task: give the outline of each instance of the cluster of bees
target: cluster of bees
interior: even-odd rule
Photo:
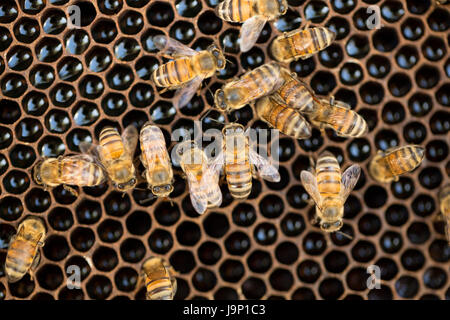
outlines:
[[[343,137],[360,137],[368,132],[368,127],[364,119],[346,104],[333,98],[317,97],[308,86],[282,65],[297,59],[305,59],[330,45],[336,35],[325,27],[306,27],[276,37],[270,47],[271,54],[276,60],[258,67],[227,83],[214,94],[215,108],[225,113],[242,108],[248,104],[253,105],[259,118],[286,135],[299,139],[305,139],[311,136],[311,124],[323,130],[328,127]],[[137,179],[133,156],[139,139],[141,152],[141,161],[145,168],[144,176],[154,197],[168,197],[173,190],[173,171],[163,134],[157,126],[146,122],[139,134],[134,126],[127,127],[121,135],[116,129],[108,127],[101,131],[98,145],[83,142],[80,146],[81,154],[43,159],[36,164],[33,175],[35,182],[46,188],[62,185],[73,194],[77,192],[69,185],[86,186],[96,186],[109,179],[118,190],[126,192],[136,187]],[[195,141],[182,142],[176,151],[180,159],[180,165],[188,182],[192,206],[201,215],[209,208],[221,206],[222,197],[219,182],[220,174],[224,172],[230,193],[236,199],[246,199],[252,190],[252,178],[256,168],[260,177],[269,181],[279,182],[280,175],[274,166],[250,148],[244,125],[230,122],[223,127],[223,148],[214,159],[209,159]],[[157,86],[176,91],[173,103],[178,109],[188,103],[206,78],[225,68],[226,60],[221,50],[214,44],[202,51],[196,51],[167,36],[155,36],[153,40],[161,55],[171,60],[155,69],[151,79]],[[344,203],[358,181],[361,169],[356,163],[342,173],[336,157],[331,152],[323,152],[311,171],[302,170],[300,178],[304,187],[316,205],[316,215],[324,232],[338,232],[343,224]],[[253,47],[266,22],[273,20],[287,12],[288,5],[286,0],[225,0],[216,7],[216,14],[227,22],[244,22],[240,32],[240,49],[244,52]],[[42,219],[30,215],[19,225],[17,233],[12,239],[8,250],[5,270],[10,282],[18,281],[28,272],[31,276],[39,261],[39,248],[44,245],[46,230]],[[412,171],[419,166],[424,156],[424,148],[416,145],[407,145],[378,152],[370,161],[369,172],[376,181],[386,183],[397,180],[399,176]],[[177,287],[174,270],[168,263],[157,257],[152,257],[143,263],[139,286],[144,280],[148,299],[173,299]],[[446,231],[450,243],[450,184],[440,191],[441,210],[447,225]]]

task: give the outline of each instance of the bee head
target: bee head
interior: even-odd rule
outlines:
[[[286,14],[288,8],[288,4],[286,0],[277,0],[278,4],[279,14],[282,15]]]
[[[172,184],[167,184],[165,185],[153,186],[152,188],[152,192],[155,196],[162,197],[166,197],[172,192],[174,188],[173,188]]]
[[[343,224],[342,220],[340,219],[332,222],[328,221],[322,221],[320,225],[321,230],[322,230],[325,232],[329,232],[329,233],[338,231],[339,230],[340,230]]]
[[[33,177],[35,181],[38,185],[42,185],[43,183],[41,176],[40,170],[43,162],[43,160],[40,160],[35,166],[33,170]]]
[[[124,183],[117,183],[116,186],[119,191],[126,192],[131,189],[132,189],[136,186],[137,182],[137,179],[134,177]]]
[[[225,94],[223,90],[221,89],[219,89],[215,91],[214,98],[215,105],[220,111],[224,111],[227,109],[227,105],[225,99]]]
[[[224,136],[237,133],[243,133],[245,130],[243,126],[241,124],[237,123],[230,123],[225,126],[222,131]]]
[[[226,63],[226,59],[221,50],[214,44],[211,44],[207,49],[207,51],[211,53],[213,56],[215,60],[217,68],[221,70],[223,70],[225,67]]]

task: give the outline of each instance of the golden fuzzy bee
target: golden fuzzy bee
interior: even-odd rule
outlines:
[[[327,128],[333,129],[338,136],[347,137],[359,137],[366,134],[368,131],[368,127],[364,118],[350,108],[350,106],[343,102],[334,100],[332,96],[329,100],[325,99],[315,100],[316,107],[314,112],[308,114],[310,122],[322,129]]]
[[[140,134],[141,161],[146,169],[143,175],[144,175],[153,194],[159,197],[167,197],[173,190],[173,172],[169,155],[166,146],[162,131],[157,127],[147,122],[142,128]]]
[[[397,147],[391,148],[385,151],[379,151],[372,159],[369,164],[369,172],[376,181],[385,183],[398,180],[400,175],[404,174],[413,170],[420,165],[423,159],[425,149],[417,145],[408,145],[401,147]]]
[[[5,271],[9,282],[16,282],[23,278],[26,273],[29,273],[32,279],[34,276],[34,272],[40,261],[40,253],[39,249],[44,246],[44,242],[46,235],[46,229],[42,219],[32,216],[28,216],[20,224],[16,235],[12,237],[8,250],[5,265]]]
[[[256,166],[259,176],[268,181],[276,182],[280,182],[280,176],[276,168],[249,146],[249,140],[242,125],[236,123],[232,123],[225,126],[222,131],[224,137],[223,142],[222,149],[215,158],[208,166],[208,172],[210,169],[211,175],[220,174],[224,166],[229,191],[235,199],[246,199],[251,192],[252,186],[252,175]]]
[[[135,173],[135,168],[133,164],[133,157],[137,143],[138,133],[134,126],[128,126],[120,137],[117,129],[110,127],[106,127],[100,132],[99,145],[93,145],[89,143],[80,143],[80,150],[88,154],[90,153],[96,160],[103,165],[114,185],[119,190],[125,192],[135,187],[137,181]]]
[[[264,121],[284,134],[299,139],[305,139],[311,136],[311,129],[309,123],[305,120],[301,114],[294,109],[286,106],[272,97],[265,97],[258,100],[256,104],[256,111],[258,116]]]
[[[301,59],[306,59],[310,57],[315,53],[328,47],[334,40],[336,36],[334,32],[324,27],[316,27],[310,28],[306,27],[288,32],[275,38],[270,47],[270,51],[275,59],[280,62],[288,63],[294,60]]]
[[[143,280],[144,280],[147,292],[146,296],[147,300],[173,300],[177,290],[177,282],[175,276],[175,272],[171,266],[167,262],[160,258],[156,257],[152,257],[143,262],[142,268],[142,273],[139,279],[138,288]]]
[[[39,161],[35,166],[33,172],[34,179],[36,183],[45,187],[54,187],[62,184],[66,189],[75,195],[78,193],[68,185],[85,186],[95,186],[104,182],[107,178],[103,168],[95,162],[91,156],[86,154],[81,154],[79,155],[63,156],[56,158],[50,158]]]
[[[216,14],[223,20],[230,22],[244,23],[241,28],[240,33],[240,50],[243,52],[249,51],[255,44],[266,22],[271,21],[286,13],[288,8],[288,4],[286,0],[225,0],[216,6]]]
[[[315,105],[311,91],[307,88],[305,83],[298,79],[295,73],[292,73],[288,70],[284,68],[281,68],[281,75],[284,81],[277,91],[277,93],[281,99],[285,102],[287,106],[296,110],[301,113],[312,113],[315,109]]]
[[[275,62],[270,62],[254,69],[242,75],[239,79],[228,82],[220,89],[216,90],[214,97],[215,105],[219,110],[229,112],[233,110],[239,109],[252,102],[262,97],[270,94],[279,88],[283,81],[280,74],[280,66]]]
[[[346,200],[356,184],[359,178],[361,168],[356,164],[349,167],[342,175],[339,164],[335,156],[329,152],[325,151],[320,155],[315,168],[315,174],[305,170],[301,171],[301,180],[305,189],[314,201],[316,205],[316,212],[317,216],[320,220],[320,228],[326,232],[334,232],[340,230],[343,224],[344,205]]]
[[[194,208],[199,214],[203,214],[207,208],[216,207],[220,206],[222,199],[222,194],[218,182],[219,178],[219,174],[211,174],[212,172],[207,170],[208,159],[203,151],[197,145],[194,141],[186,141],[178,146],[178,150],[180,157],[180,165],[186,176],[189,186],[190,197]]]
[[[157,86],[171,89],[177,89],[174,99],[174,103],[175,107],[180,108],[187,104],[200,86],[203,80],[214,75],[216,71],[224,69],[226,64],[226,60],[221,50],[215,45],[211,45],[205,50],[198,52],[186,46],[175,40],[163,35],[158,35],[153,38],[153,42],[163,55],[173,60],[170,61],[158,67],[152,74],[152,79]]]
[[[450,246],[450,184],[448,184],[443,187],[439,193],[440,209],[442,216],[442,217],[445,222],[445,228],[446,236],[449,244]]]

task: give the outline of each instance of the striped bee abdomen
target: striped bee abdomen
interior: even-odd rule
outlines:
[[[217,5],[216,10],[216,14],[222,19],[229,22],[243,22],[252,17],[255,13],[253,9],[253,1],[249,0],[224,0]]]
[[[106,127],[101,131],[100,136],[100,146],[102,147],[100,152],[102,159],[108,160],[112,160],[120,158],[124,152],[124,147],[122,139],[117,130],[111,127]]]
[[[397,148],[391,151],[386,154],[385,159],[386,163],[390,170],[393,176],[397,176],[411,171],[417,167],[421,162],[423,158],[424,154],[424,149],[418,146],[412,145],[408,145],[406,146]]]
[[[68,158],[64,158],[61,160],[60,167],[61,177],[62,183],[71,185],[84,186],[94,186],[100,184],[104,179],[104,173],[102,169],[96,164],[92,162],[75,159]]]
[[[283,78],[285,81],[283,85],[277,91],[279,95],[288,106],[301,112],[308,113],[314,111],[314,106],[313,98],[310,91],[299,81],[295,78],[289,74],[285,74],[289,71],[285,71],[281,73],[284,74]]]
[[[251,166],[249,161],[247,137],[242,133],[235,136],[226,137],[225,154],[225,168],[228,187],[230,192],[233,197],[239,199],[246,198],[251,193],[252,183],[252,175]]]
[[[173,299],[173,292],[172,285],[170,279],[168,275],[158,278],[157,279],[158,274],[151,278],[147,277],[145,285],[147,289],[147,298],[150,300],[169,300]]]
[[[337,135],[348,137],[360,137],[368,132],[368,127],[364,118],[357,113],[350,109],[345,108],[337,106],[332,106],[327,103],[323,112],[319,113],[318,117],[314,119],[323,123],[327,126],[336,131]]]
[[[340,192],[341,186],[341,176],[339,164],[336,158],[332,154],[328,152],[324,152],[319,158],[316,165],[316,175],[319,192],[322,198],[334,197],[338,197]]]
[[[276,85],[279,83],[280,73],[280,68],[278,64],[274,63],[269,63],[256,68],[243,75],[239,81],[234,85],[237,87],[245,87],[248,91],[248,95],[245,104],[261,97],[269,94],[276,89]]]
[[[185,58],[180,58],[166,63],[162,65],[152,73],[152,78],[155,84],[160,87],[175,87],[187,82],[193,79],[196,75],[192,67],[190,56]]]
[[[270,98],[263,98],[257,102],[256,108],[259,117],[281,132],[297,139],[304,139],[311,136],[311,129],[309,123],[295,110],[279,103]]]
[[[274,40],[271,46],[272,53],[277,60],[288,62],[288,61],[302,57],[306,57],[327,47],[332,43],[335,38],[335,34],[326,28],[322,27],[314,27],[305,29],[295,30],[280,36]]]
[[[29,270],[32,264],[37,251],[36,247],[31,245],[31,243],[22,239],[17,239],[11,243],[9,248],[7,254],[5,265],[5,270],[8,277],[9,281],[16,281],[22,278]]]

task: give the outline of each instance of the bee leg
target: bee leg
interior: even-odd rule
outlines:
[[[251,170],[252,176],[254,179],[258,179],[258,175],[256,169],[254,165],[251,165]]]
[[[313,54],[308,54],[310,55],[301,56],[300,59],[305,60],[313,56],[311,55]]]
[[[303,29],[304,30],[308,29],[310,26],[311,22],[309,19],[304,26]]]
[[[34,278],[34,275],[35,271],[38,266],[40,262],[41,254],[39,250],[38,250],[34,258],[31,266],[29,272],[31,280],[35,279]]]
[[[162,57],[170,60],[174,60],[175,59],[172,55],[165,53],[161,53],[161,55]]]
[[[80,196],[79,195],[79,193],[73,188],[69,186],[63,184],[63,188],[68,191],[76,197]]]
[[[136,284],[136,288],[135,289],[139,290],[145,283],[145,276],[144,272],[143,272],[139,275],[138,280]]]
[[[166,87],[164,88],[158,93],[163,94],[167,91],[168,91],[168,88]]]

